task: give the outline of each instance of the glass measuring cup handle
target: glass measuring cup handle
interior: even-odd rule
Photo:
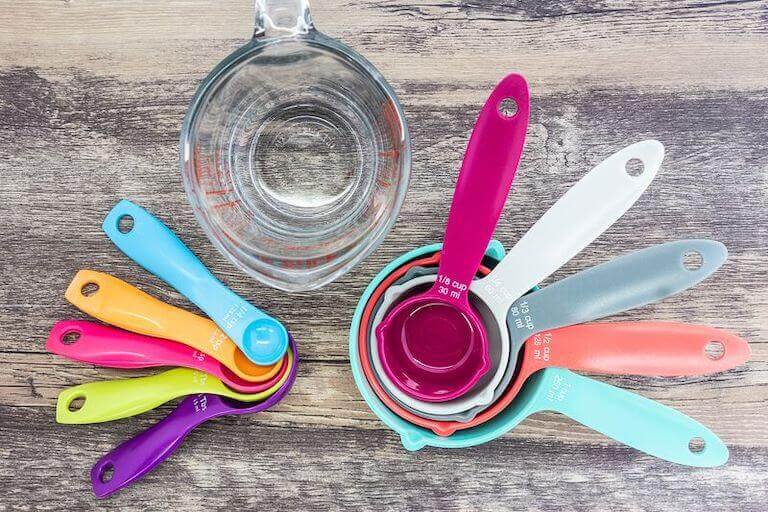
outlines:
[[[255,21],[254,38],[269,37],[289,37],[308,33],[314,29],[310,13],[309,0],[255,0]]]

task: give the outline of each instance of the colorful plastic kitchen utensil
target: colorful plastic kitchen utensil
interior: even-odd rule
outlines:
[[[65,296],[69,302],[84,312],[104,322],[132,332],[182,343],[219,361],[241,379],[257,383],[269,381],[287,367],[287,355],[275,364],[264,366],[254,364],[212,320],[170,305],[151,296],[123,281],[108,274],[87,270],[80,270],[67,288]]]
[[[464,409],[460,401],[433,403],[418,401],[401,393],[389,383],[378,362],[375,339],[369,334],[370,359],[383,387],[396,401],[415,414],[432,419],[452,420],[466,423],[495,402],[507,388],[514,373],[519,351],[524,341],[537,333],[602,318],[666,298],[694,286],[710,275],[724,263],[727,257],[727,249],[719,242],[708,240],[683,240],[663,244],[636,251],[581,272],[518,299],[509,310],[507,320],[511,343],[511,358],[500,384],[493,392],[495,397],[488,405]],[[435,279],[434,275],[425,275],[388,288],[370,327],[374,331],[388,308],[409,293],[418,293],[420,287],[429,286]],[[684,262],[686,256],[697,257],[701,260],[698,266],[688,268]],[[483,313],[488,309],[473,295],[473,305]],[[487,321],[489,338],[500,336]],[[407,271],[413,274],[417,266]],[[434,268],[421,271],[436,272]]]
[[[186,368],[176,368],[153,376],[86,383],[65,389],[58,395],[56,422],[67,424],[85,424],[111,421],[140,414],[181,396],[203,393],[214,394],[245,402],[263,401],[273,395],[284,383],[288,377],[287,373],[273,386],[267,390],[259,393],[247,394],[237,392],[229,388],[218,379],[203,372]],[[293,355],[288,352],[289,365],[292,365]]]
[[[656,140],[646,140],[629,146],[613,154],[586,174],[574,185],[535,223],[487,278],[473,282],[470,289],[492,312],[496,320],[496,328],[502,337],[502,346],[508,349],[510,344],[506,328],[506,315],[513,302],[567,262],[614,224],[639,198],[657,174],[664,156],[663,145]],[[491,403],[493,393],[503,378],[505,365],[501,365],[489,384],[482,392],[467,396],[460,406],[466,410]],[[644,164],[639,176],[626,165],[635,160]],[[503,356],[510,357],[508,350]]]
[[[530,338],[524,346],[522,356],[512,383],[504,392],[510,404],[522,388],[526,379],[538,371],[548,367],[557,367],[597,374],[661,376],[672,377],[702,375],[724,371],[743,364],[749,359],[750,351],[748,343],[734,334],[715,328],[677,323],[653,322],[608,322],[604,323],[574,325],[536,334]],[[439,421],[456,421],[456,417],[442,417],[431,414],[430,418]]]
[[[146,336],[87,321],[70,320],[56,322],[49,335],[46,348],[49,352],[72,359],[105,367],[120,368],[142,368],[168,366],[179,366],[199,370],[220,379],[225,385],[241,393],[258,393],[273,387],[282,377],[288,369],[288,361],[286,357],[280,371],[265,382],[251,382],[241,379],[217,360],[188,346],[165,339]]]
[[[211,419],[227,415],[240,415],[256,413],[267,410],[278,403],[287,395],[295,381],[298,358],[295,344],[291,343],[291,358],[293,362],[283,384],[278,391],[265,401],[254,404],[240,402],[211,394],[192,395],[186,398],[165,418],[153,426],[123,443],[101,458],[92,468],[91,477],[94,494],[99,498],[105,498],[135,482],[161,463],[175,451],[194,428]]]
[[[288,333],[282,324],[244,300],[226,287],[216,278],[168,227],[144,209],[126,200],[121,200],[109,213],[103,223],[103,230],[118,248],[137,263],[172,286],[206,313],[253,362],[262,365],[271,365],[279,361],[285,354],[288,342]]]
[[[652,455],[682,464],[700,467],[710,467],[724,464],[728,458],[728,451],[724,444],[705,427],[675,410],[639,396],[559,368],[546,368],[526,381],[523,391],[516,399],[513,406],[508,407],[495,417],[482,425],[444,437],[408,422],[394,413],[376,396],[363,371],[358,344],[362,314],[375,289],[402,265],[439,250],[439,243],[416,249],[392,261],[373,279],[362,295],[352,320],[350,331],[350,358],[355,382],[368,406],[387,426],[399,434],[403,445],[410,450],[417,450],[427,445],[450,448],[461,448],[481,444],[497,438],[515,427],[528,416],[538,411],[555,409],[604,434]],[[549,389],[571,389],[559,400],[548,403]],[[690,439],[704,440],[706,446],[700,451],[687,450]],[[504,251],[496,241],[488,250],[488,254],[499,259]]]
[[[482,321],[469,305],[467,291],[493,233],[504,205],[522,153],[529,116],[529,96],[527,84],[522,76],[513,74],[503,79],[492,92],[481,111],[470,139],[459,176],[446,228],[444,248],[435,285],[428,291],[403,302],[390,312],[376,331],[383,368],[390,378],[404,393],[426,401],[446,401],[462,395],[487,372],[490,365],[485,330]]]

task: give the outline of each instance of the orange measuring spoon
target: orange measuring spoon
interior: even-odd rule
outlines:
[[[89,270],[81,270],[76,275],[65,293],[66,299],[79,309],[104,322],[139,334],[172,340],[189,346],[216,359],[239,377],[250,382],[264,382],[274,377],[287,362],[286,355],[273,365],[263,366],[251,362],[245,355],[212,320],[170,305],[155,298],[119,279],[108,274]]]

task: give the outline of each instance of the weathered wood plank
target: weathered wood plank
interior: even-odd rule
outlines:
[[[768,474],[750,469],[762,464],[767,454],[765,449],[737,448],[727,466],[715,469],[680,468],[615,445],[606,446],[549,439],[531,441],[515,437],[471,449],[452,451],[430,449],[412,454],[404,452],[393,437],[383,432],[366,432],[354,429],[298,429],[291,425],[264,426],[258,416],[221,419],[195,430],[176,454],[141,483],[98,505],[100,509],[130,510],[165,509],[204,510],[276,507],[287,510],[343,510],[364,508],[375,510],[494,510],[525,509],[537,511],[586,510],[644,511],[720,509],[735,503],[738,510],[761,512],[768,503]],[[105,429],[102,425],[64,427],[55,424],[45,412],[1,406],[0,413],[11,420],[2,428],[6,440],[0,448],[0,456],[15,463],[0,467],[0,483],[8,503],[44,510],[81,510],[93,507],[88,473],[93,462],[116,444],[151,423],[147,421],[120,421]],[[39,439],[45,439],[46,453],[24,440],[27,424],[34,424]],[[58,461],[66,461],[67,472],[63,474]]]
[[[55,396],[64,386],[127,374],[54,358],[43,351],[48,328],[58,319],[84,316],[63,300],[63,290],[80,267],[110,272],[175,305],[190,307],[186,301],[124,257],[100,231],[101,218],[120,197],[133,199],[161,216],[229,286],[285,321],[298,339],[303,362],[294,392],[275,410],[248,418],[227,418],[196,431],[177,454],[142,482],[105,504],[123,510],[169,507],[190,509],[271,506],[289,509],[368,509],[691,510],[706,509],[763,510],[767,508],[765,404],[768,400],[768,163],[768,5],[765,1],[703,2],[548,2],[488,0],[482,2],[312,1],[317,27],[359,49],[386,74],[403,101],[412,131],[414,162],[412,187],[396,228],[379,250],[340,281],[318,292],[289,295],[256,284],[229,265],[204,238],[186,202],[176,165],[179,124],[197,83],[219,59],[248,39],[252,16],[250,1],[169,0],[165,2],[0,0],[0,281],[0,434],[0,509],[92,509],[86,473],[98,456],[169,412],[170,405],[134,419],[104,425],[65,427],[53,423]],[[596,242],[552,278],[557,279],[630,250],[678,238],[709,237],[724,241],[732,254],[723,269],[695,290],[616,318],[690,321],[732,329],[750,340],[754,358],[745,366],[717,376],[685,379],[609,378],[605,380],[675,407],[712,427],[734,450],[728,466],[710,471],[681,468],[642,456],[555,414],[538,414],[499,441],[469,450],[406,453],[367,409],[353,383],[348,363],[347,329],[357,298],[376,271],[402,251],[440,239],[456,172],[474,119],[492,84],[510,70],[523,71],[531,81],[533,109],[525,156],[498,232],[499,239],[511,244],[577,179],[608,154],[633,141],[652,136],[664,142],[668,153],[660,176],[632,210]],[[233,439],[245,447],[229,451]]]

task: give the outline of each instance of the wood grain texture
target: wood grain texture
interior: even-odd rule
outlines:
[[[249,1],[170,0],[162,2],[70,0],[0,1],[0,369],[0,510],[84,510],[99,507],[122,510],[223,508],[457,510],[767,510],[768,506],[768,80],[768,4],[763,1],[598,2],[314,0],[314,21],[323,32],[342,39],[374,62],[391,82],[406,109],[414,147],[413,182],[398,224],[378,251],[341,280],[317,292],[288,295],[254,283],[225,261],[204,237],[186,201],[178,171],[177,142],[181,120],[197,83],[217,61],[247,40],[253,15]],[[731,256],[721,271],[692,291],[616,318],[689,321],[731,329],[750,340],[754,356],[747,365],[717,376],[684,379],[600,378],[668,404],[706,424],[733,449],[729,465],[713,470],[682,468],[640,455],[555,414],[538,414],[500,440],[470,450],[405,452],[392,434],[368,411],[351,378],[346,334],[353,309],[365,285],[385,263],[410,248],[440,239],[457,170],[472,124],[489,90],[505,72],[524,72],[532,88],[532,118],[524,157],[497,238],[510,245],[592,165],[629,143],[653,136],[666,144],[667,157],[658,178],[633,209],[597,241],[553,277],[557,279],[630,250],[685,237],[711,237],[727,244]],[[64,426],[53,423],[55,398],[62,387],[125,374],[66,361],[44,353],[46,331],[58,319],[84,317],[62,298],[68,282],[80,267],[110,272],[175,305],[190,307],[180,296],[125,258],[100,231],[101,218],[122,196],[138,202],[167,222],[226,284],[286,322],[300,344],[302,364],[294,392],[274,410],[256,416],[220,419],[197,430],[174,456],[144,480],[105,503],[96,503],[89,491],[88,470],[100,455],[168,413],[169,406],[126,421],[90,426]]]

